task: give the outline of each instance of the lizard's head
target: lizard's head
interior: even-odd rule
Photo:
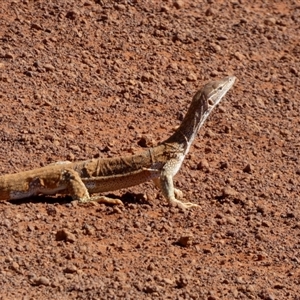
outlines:
[[[220,101],[224,95],[225,95],[235,82],[236,78],[235,76],[229,76],[222,79],[210,82],[205,85],[202,90],[203,95],[207,102],[207,104],[211,109],[215,107]]]
[[[222,79],[210,82],[203,86],[203,88],[198,91],[193,98],[192,103],[187,114],[187,119],[194,118],[190,116],[194,116],[196,111],[200,118],[198,125],[199,129],[205,121],[208,116],[221,100],[223,96],[227,93],[234,83],[237,77],[233,76],[229,76]]]
[[[212,111],[216,105],[220,102],[222,98],[229,90],[235,82],[236,78],[235,76],[229,76],[222,79],[210,82],[203,86],[194,96],[191,104],[181,124],[174,134],[167,140],[170,141],[177,140],[184,137],[186,144],[186,151],[188,151],[190,145],[196,134]]]

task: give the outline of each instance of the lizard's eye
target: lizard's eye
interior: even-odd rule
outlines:
[[[208,99],[208,104],[212,106],[214,104],[212,100],[210,99]]]

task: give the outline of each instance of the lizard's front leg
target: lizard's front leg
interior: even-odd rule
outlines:
[[[182,195],[181,191],[174,188],[172,175],[168,174],[167,175],[165,170],[163,170],[160,176],[160,179],[159,186],[164,196],[168,201],[170,206],[176,206],[183,209],[194,207],[198,206],[199,205],[189,202],[185,203],[180,201],[177,198],[176,200],[175,193],[177,197],[179,193],[180,194]]]
[[[180,199],[183,197],[183,192],[181,190],[174,187],[174,192],[175,198]],[[154,178],[153,181],[155,185],[158,189],[162,191],[161,182],[160,177],[156,177],[158,178]]]
[[[89,193],[87,188],[83,182],[81,178],[77,172],[71,169],[64,169],[62,175],[62,180],[66,185],[66,187],[68,191],[74,200],[77,200],[83,203],[89,202],[92,201],[100,203],[111,204],[109,205],[123,204],[121,200],[117,199],[114,199],[103,196],[99,196],[99,195],[91,197]]]

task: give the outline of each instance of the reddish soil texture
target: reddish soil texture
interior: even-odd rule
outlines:
[[[0,173],[5,174],[30,169],[58,161],[117,156],[140,151],[139,142],[144,135],[149,146],[165,139],[180,122],[195,92],[207,81],[230,74],[237,76],[238,81],[203,127],[174,182],[185,194],[185,200],[197,203],[201,207],[185,212],[169,207],[159,192],[149,183],[112,194],[124,200],[124,207],[111,207],[103,205],[80,206],[66,197],[37,197],[17,202],[0,202],[0,299],[299,299],[300,295],[300,103],[300,6],[298,1],[249,1],[239,0],[223,1],[167,0],[163,1],[53,0],[0,1]]]

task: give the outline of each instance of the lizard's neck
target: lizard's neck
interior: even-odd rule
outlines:
[[[188,152],[191,145],[199,130],[205,121],[216,105],[220,102],[222,98],[228,91],[232,86],[235,80],[235,76],[229,76],[220,80],[211,82],[207,84],[200,90],[194,95],[193,99],[189,108],[181,124],[178,128],[173,135],[163,142],[163,144],[171,144],[173,149],[177,149],[178,154],[182,154],[183,158]]]
[[[206,119],[209,113],[207,111],[206,101],[203,101],[200,106],[198,101],[192,101],[192,102],[180,126],[176,130],[173,135],[171,135],[168,139],[163,142],[166,143],[176,143],[182,150],[184,155],[186,155],[188,151],[200,128]],[[201,96],[203,95],[198,95]]]

